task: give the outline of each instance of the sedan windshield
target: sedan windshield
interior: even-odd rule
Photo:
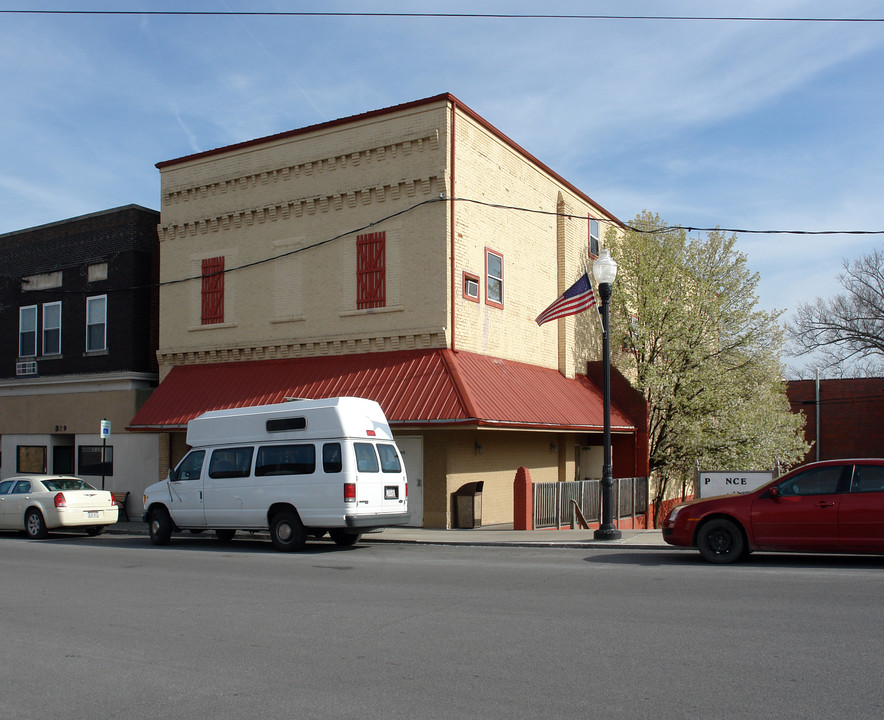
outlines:
[[[80,479],[72,478],[65,478],[63,479],[54,479],[41,481],[48,491],[95,490],[95,488],[88,483]]]

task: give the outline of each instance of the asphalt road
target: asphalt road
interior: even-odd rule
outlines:
[[[453,547],[375,544],[346,549],[315,542],[302,554],[280,554],[264,541],[239,540],[227,545],[203,536],[182,539],[165,548],[152,548],[144,538],[58,536],[40,543],[0,533],[0,719],[194,718],[539,718],[879,718],[884,716],[881,639],[884,559],[767,555],[735,567],[706,566],[696,553],[665,550]]]

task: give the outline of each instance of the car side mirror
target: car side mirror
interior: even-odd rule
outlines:
[[[779,490],[777,486],[776,486],[769,488],[770,496],[776,499],[780,497],[780,495]]]

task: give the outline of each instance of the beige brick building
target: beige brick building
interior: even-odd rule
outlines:
[[[182,455],[185,421],[206,410],[296,397],[360,394],[380,401],[407,456],[413,523],[445,528],[454,522],[452,495],[466,482],[483,481],[483,524],[512,521],[512,481],[518,466],[527,466],[536,482],[601,475],[601,394],[587,375],[587,364],[600,358],[600,329],[595,310],[538,326],[534,318],[590,266],[602,231],[617,219],[453,97],[447,94],[161,163],[159,388],[131,424],[132,429],[161,433],[161,473]],[[632,395],[614,399],[614,476],[647,474],[643,408]]]

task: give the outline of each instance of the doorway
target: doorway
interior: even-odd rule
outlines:
[[[405,465],[408,485],[408,503],[409,527],[423,527],[423,441],[421,436],[395,437],[398,448],[402,454]]]

